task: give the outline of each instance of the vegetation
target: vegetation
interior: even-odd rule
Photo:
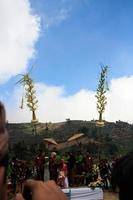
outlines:
[[[98,127],[95,126],[95,121],[85,121],[71,120],[71,123],[64,122],[58,123],[38,123],[37,127],[37,135],[34,135],[32,131],[32,126],[30,123],[14,124],[8,124],[8,127],[10,139],[10,155],[14,155],[14,154],[18,157],[23,159],[34,156],[35,152],[40,148],[48,152],[47,146],[44,146],[43,139],[48,137],[53,138],[59,143],[65,142],[70,137],[77,132],[81,132],[85,134],[88,138],[92,138],[96,141],[99,141],[102,148],[102,155],[104,156],[111,157],[117,155],[124,154],[133,149],[133,131],[132,125],[124,122],[119,121],[114,123],[105,122],[105,126],[102,129],[102,144],[99,137]],[[81,145],[81,149],[84,153],[84,151],[88,151],[96,155],[97,155],[98,148],[97,144],[85,143],[84,144],[84,140]],[[73,145],[69,147],[65,146],[60,150],[61,153],[65,151],[73,150],[77,151],[77,146],[76,141]]]

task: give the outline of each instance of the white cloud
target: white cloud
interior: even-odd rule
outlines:
[[[58,9],[50,14],[51,13],[47,14],[45,13],[41,14],[41,18],[44,25],[44,29],[47,30],[51,27],[56,26],[60,24],[68,18],[70,14],[70,10],[72,9],[68,8],[61,8],[59,9]]]
[[[29,60],[30,59],[35,56],[35,51],[34,46],[39,36],[40,22],[39,17],[35,15],[33,15],[31,9],[30,5],[29,0],[0,0],[0,82],[3,82],[7,80],[12,76],[25,71]]]
[[[37,83],[36,86],[37,91],[37,95],[39,102],[39,107],[37,112],[37,116],[40,122],[56,122],[63,121],[68,118],[75,120],[87,120],[98,119],[98,114],[96,108],[96,103],[95,92],[82,89],[78,92],[70,96],[64,96],[65,92],[63,87],[49,86],[42,83]],[[120,120],[128,122],[133,122],[133,94],[132,90],[133,86],[133,76],[129,77],[124,77],[117,79],[112,79],[110,86],[110,90],[108,93],[108,103],[106,109],[106,111],[102,117],[108,121],[113,121]],[[22,93],[19,88],[15,88],[14,95],[7,107],[8,114],[8,118],[10,122],[23,122],[27,121],[27,122],[31,120],[31,114],[26,108],[22,110],[19,109],[20,101],[20,97]],[[16,102],[16,104],[12,102]]]
[[[109,95],[108,93],[108,102],[106,110],[106,114],[105,116],[109,121],[113,121],[120,120],[128,122],[133,122],[133,91],[132,93],[133,87],[133,76],[129,76],[131,77],[122,77],[118,79],[113,79],[111,82]]]
[[[63,8],[61,9],[60,9],[57,15],[55,20],[57,24],[58,24],[67,19],[69,15],[70,9]]]

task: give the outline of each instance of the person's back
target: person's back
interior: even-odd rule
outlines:
[[[123,157],[118,160],[115,165],[112,172],[112,176],[111,180],[112,184],[112,188],[115,190],[117,186],[119,189],[119,199],[122,200],[133,200],[133,152],[130,152],[130,153]]]

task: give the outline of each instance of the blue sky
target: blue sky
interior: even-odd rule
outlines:
[[[68,0],[64,1],[60,0],[39,0],[41,1],[34,0],[30,2],[36,13],[42,17],[42,26],[40,39],[37,43],[37,58],[34,62],[36,67],[35,71],[35,75],[38,80],[44,81],[48,84],[59,85],[65,86],[67,93],[73,93],[82,88],[96,89],[98,76],[100,69],[100,65],[104,64],[109,66],[109,78],[119,77],[133,74],[133,62],[132,58],[133,46],[132,42],[133,40],[133,27],[132,23],[133,19],[133,1],[129,0],[126,1],[122,0],[101,0],[103,1],[95,0]],[[65,18],[59,20],[56,19],[62,9]],[[45,23],[51,23],[48,28],[45,27]]]
[[[132,93],[133,81],[133,7],[133,1],[129,0],[50,0],[14,0],[13,4],[6,0],[1,0],[0,5],[1,12],[0,13],[0,25],[1,29],[0,38],[0,85],[1,99],[5,104],[7,108],[7,116],[10,122],[14,122],[29,121],[31,117],[27,107],[22,112],[19,108],[21,97],[24,92],[20,86],[15,84],[19,77],[17,74],[28,72],[33,65],[34,67],[31,74],[34,80],[37,92],[37,96],[39,100],[39,107],[37,113],[39,120],[44,122],[49,121],[63,121],[67,118],[76,119],[90,120],[97,117],[95,93],[98,82],[98,78],[102,64],[109,66],[108,74],[108,78],[110,89],[108,93],[108,103],[105,114],[105,119],[112,121],[120,120],[132,122],[133,117],[131,113],[133,113],[133,97]]]

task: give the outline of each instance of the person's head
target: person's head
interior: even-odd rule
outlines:
[[[112,181],[112,188],[115,189],[116,189],[117,186],[119,189],[119,199],[122,200],[132,200],[133,198],[133,152],[130,152],[125,156],[119,159],[116,163],[113,169],[112,174],[111,183]]]
[[[86,153],[86,157],[89,157],[90,155],[91,154],[87,151]]]
[[[45,161],[46,163],[49,162],[49,157],[45,156]]]
[[[56,154],[57,156],[56,152],[52,152],[51,154],[51,158],[56,158]]]
[[[61,161],[62,165],[63,164],[67,162],[63,159],[65,158],[62,158]]]

